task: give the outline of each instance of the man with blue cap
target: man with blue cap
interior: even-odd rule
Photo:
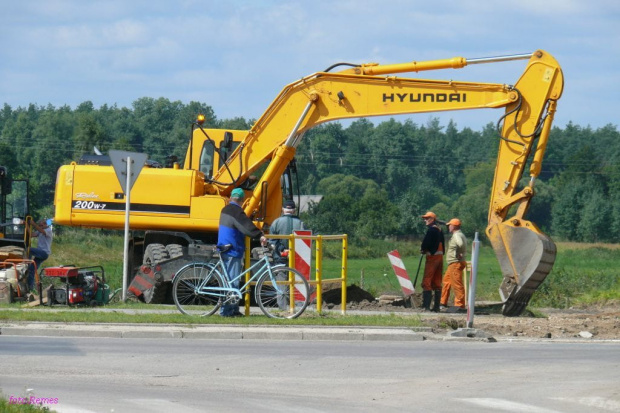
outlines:
[[[245,213],[242,206],[245,194],[242,188],[235,188],[231,193],[229,204],[222,209],[219,223],[218,240],[217,245],[228,274],[230,279],[230,283],[233,288],[239,288],[239,280],[231,281],[241,273],[242,265],[245,249],[245,235],[254,238],[260,238],[260,243],[264,245],[268,242],[260,228],[255,226],[251,220]],[[230,317],[241,316],[238,303],[222,305],[220,315],[224,317]]]

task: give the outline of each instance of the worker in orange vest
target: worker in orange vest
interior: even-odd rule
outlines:
[[[448,267],[443,278],[443,284],[441,300],[441,307],[447,307],[451,289],[454,289],[455,305],[458,309],[465,310],[465,290],[463,280],[463,272],[466,266],[466,262],[465,258],[467,250],[467,241],[465,236],[461,230],[461,221],[457,218],[452,218],[447,224],[449,231],[452,235],[448,243],[446,258]]]
[[[434,305],[432,311],[439,312],[441,295],[441,288],[443,268],[443,257],[445,248],[444,246],[445,242],[443,233],[436,221],[436,214],[430,211],[421,216],[427,227],[427,231],[421,245],[421,254],[426,255],[425,268],[422,282],[423,294],[422,292],[423,304],[423,311],[431,311],[431,301],[434,301]],[[433,290],[434,292],[434,300],[433,299]]]

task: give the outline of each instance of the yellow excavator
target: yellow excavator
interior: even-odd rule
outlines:
[[[291,196],[290,170],[297,147],[308,129],[325,122],[340,119],[457,110],[491,108],[505,109],[500,117],[501,133],[486,230],[500,264],[504,278],[500,288],[504,316],[516,316],[522,313],[534,292],[551,270],[556,256],[555,243],[533,223],[524,218],[534,193],[535,180],[539,174],[557,103],[563,91],[563,74],[557,61],[546,51],[539,50],[529,54],[470,59],[459,57],[449,59],[382,65],[376,63],[356,65],[342,63],[305,77],[286,86],[249,131],[205,129],[201,116],[192,126],[191,136],[183,166],[175,162],[163,168],[146,163],[131,193],[130,228],[145,234],[133,238],[130,245],[133,259],[130,272],[136,275],[129,289],[137,295],[142,294],[147,302],[162,300],[175,268],[203,253],[204,246],[214,242],[218,229],[219,215],[233,188],[240,187],[246,191],[245,212],[260,226],[267,226],[280,215],[282,199]],[[125,228],[124,196],[108,157],[88,155],[70,165],[62,166],[58,172],[55,196],[55,223],[63,225],[115,229]],[[514,85],[472,82],[418,79],[396,76],[401,73],[463,68],[474,64],[497,63],[512,60],[528,60],[521,76]],[[528,163],[531,180],[523,189],[517,186]],[[344,65],[341,71],[333,70]]]

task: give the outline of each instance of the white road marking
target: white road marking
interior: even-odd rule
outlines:
[[[561,413],[561,411],[547,409],[538,407],[533,405],[514,402],[502,399],[488,398],[467,398],[465,399],[459,399],[466,402],[489,408],[497,411],[497,410],[522,413]]]
[[[565,401],[573,403],[577,403],[583,405],[613,412],[620,412],[620,401],[608,399],[600,397],[583,397],[579,398],[553,398],[554,400]]]

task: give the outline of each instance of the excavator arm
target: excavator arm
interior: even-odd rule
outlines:
[[[468,60],[461,57],[451,59],[390,65],[371,64],[358,66],[338,72],[318,72],[286,86],[248,133],[246,137],[206,186],[206,193],[227,194],[269,159],[269,164],[244,207],[247,214],[269,222],[276,217],[260,216],[260,207],[276,193],[280,176],[293,157],[304,132],[319,124],[337,119],[485,108],[504,108],[499,149],[490,202],[487,232],[500,264],[504,278],[500,291],[504,304],[504,315],[518,316],[525,308],[532,294],[551,270],[556,255],[555,244],[532,223],[523,218],[534,194],[534,182],[540,171],[557,102],[563,91],[563,76],[560,66],[550,54],[539,50],[532,54]],[[472,64],[491,63],[518,59],[529,59],[523,74],[515,85],[452,81],[414,79],[394,76],[394,74],[451,68],[458,69]],[[530,165],[530,182],[519,191],[518,184],[529,161]],[[514,205],[517,211],[511,218],[507,218]]]
[[[503,314],[507,316],[519,316],[526,307],[532,295],[552,269],[556,255],[556,247],[553,241],[539,230],[535,224],[524,219],[534,193],[535,181],[541,171],[541,166],[558,101],[563,91],[563,77],[560,67],[552,57],[544,52],[539,51],[534,54],[525,72],[514,87],[520,94],[518,101],[508,106],[503,125],[495,172],[489,209],[487,235],[493,247],[501,267],[504,279],[500,287],[500,294],[504,303]],[[518,183],[525,171],[527,160],[531,161],[529,173],[530,177],[528,185],[518,191]],[[516,210],[512,217],[506,218],[515,206]]]

